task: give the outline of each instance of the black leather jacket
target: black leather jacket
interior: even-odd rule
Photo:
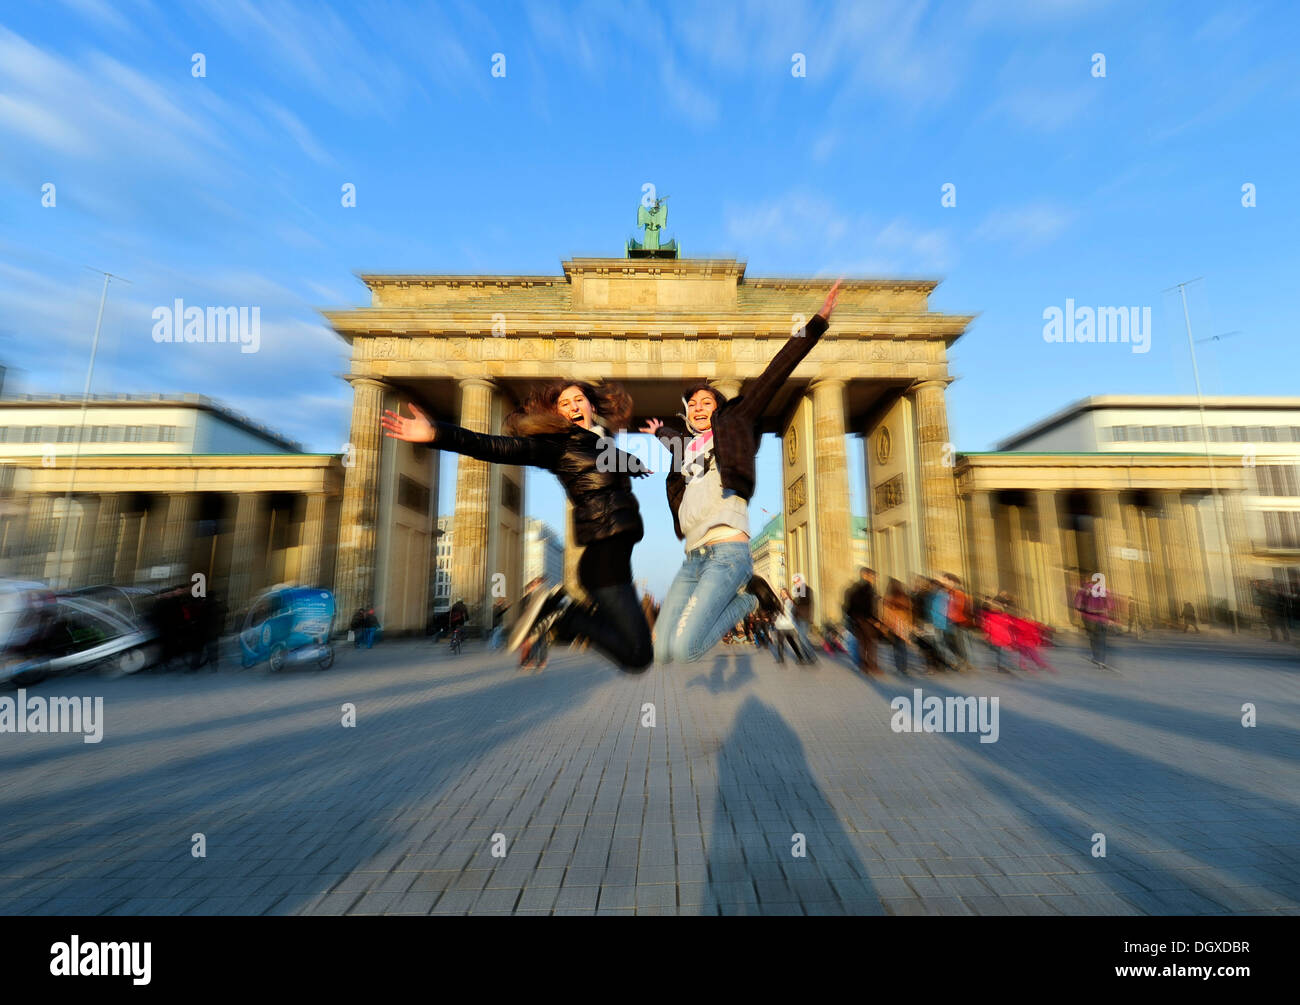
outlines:
[[[641,459],[616,449],[612,438],[602,437],[573,423],[564,431],[522,436],[495,436],[475,433],[455,425],[435,421],[436,439],[432,446],[491,463],[534,466],[548,470],[557,476],[574,508],[575,543],[582,546],[627,532],[634,543],[645,535],[638,504],[630,479],[650,474]]]

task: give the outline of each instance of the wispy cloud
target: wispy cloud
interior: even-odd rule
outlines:
[[[874,275],[889,271],[930,272],[949,268],[957,257],[952,235],[947,229],[922,226],[900,216],[884,221],[866,213],[845,211],[825,198],[803,191],[794,191],[782,197],[746,206],[728,206],[724,214],[728,237],[746,247],[780,246],[819,263],[818,271],[849,269],[861,265]]]
[[[1047,202],[993,210],[977,225],[973,236],[978,240],[1007,243],[1022,249],[1030,249],[1043,246],[1056,239],[1071,225],[1077,215],[1074,211]]]

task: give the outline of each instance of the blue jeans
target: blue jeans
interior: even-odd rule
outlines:
[[[672,582],[656,622],[656,654],[660,663],[698,661],[728,632],[757,608],[758,600],[751,594],[738,592],[753,576],[752,556],[747,541],[734,541],[700,548],[690,552]]]

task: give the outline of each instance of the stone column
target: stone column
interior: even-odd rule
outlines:
[[[1011,592],[1018,605],[1027,610],[1031,610],[1028,592],[1029,579],[1023,547],[1024,539],[1021,508],[1018,504],[1006,506],[1008,533],[1008,554],[1011,564]]]
[[[1166,548],[1168,577],[1171,584],[1169,601],[1171,616],[1176,624],[1181,622],[1183,605],[1188,601],[1195,602],[1192,592],[1194,581],[1191,571],[1189,550],[1183,518],[1181,494],[1177,491],[1165,491],[1158,494],[1158,504],[1161,512],[1162,538]]]
[[[304,586],[323,586],[322,576],[326,523],[326,495],[321,492],[312,492],[307,495],[305,518],[302,528],[301,555],[299,578]],[[356,607],[347,612],[349,617]]]
[[[1049,490],[1036,490],[1034,495],[1040,539],[1044,549],[1044,569],[1047,580],[1045,587],[1047,608],[1046,616],[1050,624],[1059,628],[1070,627],[1070,588],[1065,571],[1066,563],[1061,533],[1056,491]]]
[[[151,500],[150,508],[141,515],[140,577],[151,583],[155,582],[150,574],[153,568],[164,564],[165,533],[170,509],[170,499],[164,500],[154,496]]]
[[[1099,493],[1100,516],[1094,520],[1098,569],[1081,571],[1086,586],[1090,584],[1092,575],[1100,571],[1106,578],[1108,592],[1132,602],[1133,586],[1129,560],[1121,558],[1120,549],[1128,547],[1121,512],[1118,492],[1104,491]]]
[[[1200,622],[1207,624],[1212,623],[1213,613],[1210,604],[1206,565],[1206,548],[1200,521],[1200,511],[1197,496],[1188,494],[1181,497],[1181,518],[1183,525],[1183,533],[1188,549],[1188,567],[1190,574],[1188,599],[1195,605]]]
[[[565,509],[564,570],[564,585],[567,592],[576,599],[585,599],[586,595],[578,580],[578,566],[583,550],[576,542],[574,534],[573,505],[566,497],[564,505]]]
[[[77,588],[89,585],[94,555],[94,545],[98,522],[99,503],[96,496],[83,496],[77,500],[82,514],[80,531],[76,542],[71,574],[71,587]]]
[[[22,576],[34,580],[44,580],[49,554],[54,546],[52,530],[54,526],[53,511],[54,495],[42,493],[29,496],[27,517],[25,526],[24,559],[22,565]]]
[[[198,496],[194,493],[177,493],[169,496],[166,508],[165,522],[162,532],[161,564],[169,567],[169,579],[178,580],[177,566],[182,566],[178,576],[188,580],[192,572],[188,567],[197,513]]]
[[[1233,581],[1232,586],[1235,591],[1238,618],[1254,618],[1254,604],[1248,582],[1247,564],[1251,551],[1251,545],[1241,492],[1235,491],[1221,491],[1228,542],[1227,546],[1231,561],[1230,565]]]
[[[115,493],[107,493],[100,496],[89,578],[90,585],[112,584],[121,528],[122,495]]]
[[[997,535],[994,494],[989,491],[973,491],[969,499],[971,517],[970,524],[971,547],[975,580],[971,591],[973,595],[995,597],[1001,588],[997,551]]]
[[[949,441],[945,397],[947,378],[920,381],[911,390],[916,412],[920,467],[921,503],[926,561],[931,575],[960,570],[960,547],[952,447]]]
[[[821,598],[815,598],[822,606],[817,616],[822,620],[838,620],[845,592],[859,577],[853,565],[852,526],[847,468],[845,407],[844,403],[845,381],[837,378],[818,378],[811,383],[814,433],[813,456],[816,484],[814,489],[816,529],[820,553],[817,557]]]
[[[246,492],[237,494],[229,580],[226,604],[231,615],[243,610],[253,599],[254,575],[258,564],[259,550],[264,548],[264,543],[261,539],[261,494],[254,492]]]
[[[1163,619],[1162,596],[1155,592],[1154,578],[1160,561],[1159,539],[1152,534],[1151,525],[1154,521],[1150,519],[1146,509],[1135,503],[1125,506],[1121,503],[1122,514],[1125,518],[1126,537],[1131,546],[1140,553],[1140,559],[1130,565],[1133,595],[1138,599],[1141,621],[1150,628],[1156,627],[1158,619]]]
[[[369,378],[351,379],[354,398],[349,445],[350,449],[345,456],[344,492],[340,510],[336,574],[337,610],[348,620],[358,607],[371,602],[375,591],[376,547],[376,526],[379,497],[379,477],[383,435],[381,421],[386,383]]]
[[[1169,579],[1173,571],[1174,555],[1170,553],[1170,547],[1165,535],[1165,516],[1160,507],[1160,498],[1156,498],[1156,508],[1148,512],[1147,534],[1151,541],[1152,560],[1151,567],[1152,591],[1154,589],[1152,622],[1156,621],[1156,610],[1161,620],[1177,620],[1178,616],[1174,609],[1174,595],[1178,593]]]
[[[453,520],[453,546],[451,588],[451,603],[462,597],[468,609],[470,625],[485,630],[491,629],[492,611],[487,597],[490,520],[490,464],[462,456],[458,458],[456,498]],[[491,381],[479,378],[467,378],[460,381],[461,395],[460,425],[474,433],[491,434],[492,403],[495,386]]]
[[[121,528],[120,542],[114,566],[113,581],[116,585],[130,586],[135,585],[139,571],[138,558],[140,554],[141,536],[143,527],[144,515],[142,511],[124,513]]]

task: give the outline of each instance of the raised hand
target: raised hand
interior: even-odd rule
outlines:
[[[398,413],[386,409],[380,421],[387,437],[418,443],[434,442],[436,435],[435,429],[425,414],[414,403],[406,403],[414,418],[407,418],[400,415],[400,404]]]
[[[827,320],[829,320],[837,302],[839,289],[843,280],[837,280],[828,293],[820,312],[821,316]]]
[[[655,436],[659,429],[663,427],[664,423],[656,418],[647,421],[639,430],[639,432]]]

